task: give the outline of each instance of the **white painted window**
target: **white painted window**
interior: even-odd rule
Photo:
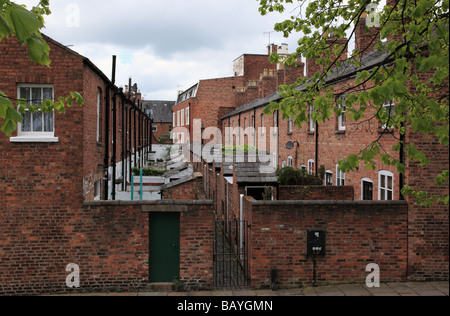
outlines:
[[[383,129],[388,128],[392,128],[393,125],[391,119],[395,114],[395,111],[394,100],[390,100],[392,101],[387,101],[382,105],[384,109],[384,110],[387,114],[387,117],[385,121],[382,121],[382,127]]]
[[[288,156],[287,161],[287,165],[288,167],[292,167],[293,165],[293,160],[292,156]]]
[[[174,127],[178,126],[176,124],[176,114],[174,111],[173,116],[173,127]]]
[[[340,100],[344,100],[340,102],[345,102],[343,103],[338,105],[340,110],[341,110],[341,113],[338,118],[338,130],[341,131],[345,131],[346,129],[346,109],[345,100],[345,96],[342,96],[338,99]]]
[[[309,117],[309,130],[312,132],[316,131],[315,130],[315,123],[316,123],[314,119],[313,118],[313,114],[315,111],[314,107],[312,106],[310,106]]]
[[[339,171],[339,167],[337,163],[336,166],[336,185],[339,186],[344,186],[345,184],[345,172],[344,172],[340,170]]]
[[[184,125],[185,117],[185,113],[184,108],[183,111],[182,109],[180,113],[181,125],[179,126],[184,126],[185,124]]]
[[[18,86],[18,90],[17,94],[19,99],[24,99],[27,103],[38,106],[38,111],[32,113],[28,111],[22,115],[23,119],[22,123],[18,123],[17,130],[17,137],[11,137],[12,142],[40,141],[45,142],[55,142],[59,140],[54,137],[54,124],[55,116],[54,111],[45,113],[39,110],[39,105],[45,100],[54,100],[54,90],[52,85],[23,84]]]
[[[181,120],[180,111],[177,111],[177,126],[181,126]]]
[[[293,132],[293,118],[292,114],[289,118],[288,132],[291,133]]]
[[[186,125],[190,125],[190,109],[188,108],[186,108]]]
[[[315,161],[313,159],[309,159],[308,162],[308,167],[307,171],[309,175],[314,175],[315,171]]]
[[[328,186],[332,186],[333,184],[333,174],[331,170],[327,170],[325,174],[325,185]]]
[[[371,179],[367,178],[362,178],[361,183],[361,200],[373,200],[373,182]]]
[[[94,183],[94,200],[100,200],[101,198],[101,180],[99,180]]]
[[[385,170],[383,170],[378,172],[378,199],[381,200],[393,200],[394,198],[394,178],[393,173]]]

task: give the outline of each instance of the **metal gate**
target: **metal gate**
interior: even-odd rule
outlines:
[[[249,268],[249,254],[248,249],[249,231],[250,227],[247,220],[227,220],[216,218],[215,223],[214,259],[214,288],[233,288],[246,287],[250,285]]]

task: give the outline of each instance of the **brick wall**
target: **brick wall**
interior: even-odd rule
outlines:
[[[321,228],[326,230],[326,255],[317,259],[317,280],[320,285],[343,282],[353,282],[364,283],[368,274],[365,270],[368,264],[375,263],[380,266],[381,281],[406,281],[407,270],[407,204],[403,202],[376,202],[334,201],[322,202],[276,201],[270,202],[256,201],[245,197],[244,208],[251,213],[251,284],[253,288],[268,288],[270,284],[270,270],[276,268],[278,275],[278,286],[283,287],[295,287],[312,284],[313,270],[312,258],[307,256],[307,230],[313,228]]]
[[[212,284],[213,228],[213,203],[209,201],[169,201],[156,202],[90,202],[77,209],[41,211],[39,214],[26,212],[21,216],[8,217],[0,222],[2,235],[0,246],[0,294],[7,295],[39,294],[59,292],[87,292],[120,289],[124,291],[142,289],[147,286],[149,275],[148,256],[149,212],[180,212],[180,267],[180,279],[187,287],[196,289],[211,288]],[[80,289],[70,289],[66,287],[66,278],[70,273],[65,270],[69,263],[74,263],[80,266]]]
[[[278,199],[281,200],[354,200],[354,188],[351,186],[279,186],[278,191]]]

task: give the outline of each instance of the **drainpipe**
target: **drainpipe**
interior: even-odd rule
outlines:
[[[319,155],[318,150],[319,152],[319,125],[317,121],[315,122],[316,126],[315,131],[316,135],[315,140],[315,176],[318,176],[318,168],[319,162],[318,164]]]
[[[125,114],[126,116],[126,111],[125,107],[126,107],[123,97],[123,95],[121,92],[122,99],[121,97],[122,105],[122,115],[121,120],[122,118],[122,125],[121,123],[122,129],[122,147],[121,154],[122,174],[122,191],[126,191],[125,172],[125,167],[126,147],[126,119]]]
[[[116,98],[117,96],[117,92],[116,90],[113,94],[113,98],[112,102],[113,102],[112,110],[113,120],[112,124],[113,132],[112,138],[113,144],[113,150],[111,162],[113,170],[112,173],[112,200],[116,200],[116,183],[115,185],[116,179],[116,154],[117,144],[116,140],[117,134],[116,136],[117,130],[117,117],[116,113],[117,109],[117,102]],[[112,82],[112,87],[114,88],[116,78],[116,56],[113,56]]]
[[[104,172],[104,196],[103,198],[105,201],[109,199],[109,191],[108,187],[109,183],[108,179],[109,171],[109,127],[109,120],[110,104],[110,100],[109,85],[107,85],[105,93],[105,141],[104,139],[105,146],[104,151],[105,149],[104,158],[103,168]]]
[[[242,193],[240,196],[240,236],[240,259],[243,260],[244,250],[244,241],[243,237],[244,229],[243,224],[244,226],[243,213],[243,202],[244,196]]]
[[[399,152],[400,163],[404,164],[405,166],[405,146],[406,136],[405,134],[401,134],[400,137],[400,154]],[[399,182],[400,180],[399,190],[399,194],[400,200],[405,200],[405,199],[402,193],[402,188],[404,187],[405,183],[405,175],[402,173],[400,173],[400,177]],[[400,130],[404,130],[404,122],[403,123],[402,121]]]
[[[131,104],[130,103],[128,114],[128,146],[127,155],[129,152],[129,167],[128,171],[131,177],[132,171],[132,134],[131,136],[132,130],[131,126],[132,122],[132,116],[131,118],[133,108]]]

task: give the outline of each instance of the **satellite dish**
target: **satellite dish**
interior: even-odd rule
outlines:
[[[133,90],[136,94],[138,89],[136,82],[133,86]]]
[[[294,148],[294,143],[291,141],[290,141],[286,143],[286,148],[290,150],[290,149]]]

